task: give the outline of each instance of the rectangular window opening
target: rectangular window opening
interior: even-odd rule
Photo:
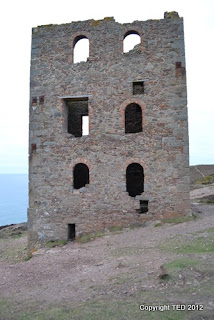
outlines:
[[[74,241],[75,239],[75,224],[68,224],[68,241]]]
[[[147,213],[148,211],[148,202],[150,201],[146,200],[140,200],[140,208],[139,213]]]
[[[140,94],[144,94],[144,81],[135,81],[137,82],[133,82],[133,95]]]
[[[89,124],[88,103],[88,98],[86,97],[80,98],[82,97],[78,98],[74,98],[66,99],[67,111],[67,125],[68,133],[72,134],[75,137],[80,137],[84,136],[89,135]]]
[[[39,102],[40,106],[42,104],[44,104],[44,96],[39,96]]]

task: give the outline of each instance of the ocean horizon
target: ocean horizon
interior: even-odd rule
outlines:
[[[0,174],[0,226],[25,222],[27,221],[28,194],[28,174]]]

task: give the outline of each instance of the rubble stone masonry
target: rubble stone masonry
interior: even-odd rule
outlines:
[[[142,223],[146,220],[188,214],[190,210],[189,191],[189,148],[187,110],[187,92],[186,88],[183,20],[174,12],[165,14],[165,18],[160,20],[136,21],[124,24],[116,23],[113,17],[97,21],[93,20],[80,21],[59,25],[45,25],[32,29],[32,42],[30,96],[29,170],[29,205],[28,212],[29,246],[30,250],[37,248],[49,240],[68,239],[69,225],[75,226],[75,238],[90,232],[114,226],[128,226]],[[128,166],[133,163],[143,166],[144,178],[144,192],[133,197],[128,194],[126,171]],[[125,133],[125,109],[130,104],[137,104],[142,110],[142,131],[134,133]],[[72,112],[76,113],[77,120],[73,121],[79,131],[79,115],[89,113],[89,135],[79,136],[68,132],[68,118],[75,119]],[[89,59],[85,62],[73,63],[73,54],[75,43],[86,36],[90,42]],[[80,163],[85,164],[89,170],[89,183],[78,189],[74,189],[74,166]],[[127,53],[123,53],[123,41],[125,36],[131,33],[139,34],[142,42]],[[148,203],[148,212],[141,212],[140,207],[142,203]],[[139,85],[133,93],[134,82],[143,84],[143,92]]]

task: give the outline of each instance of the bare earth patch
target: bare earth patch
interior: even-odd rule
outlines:
[[[29,261],[25,261],[26,255],[27,238],[25,231],[15,237],[0,230],[0,320],[31,320],[38,319],[76,320],[83,319],[87,320],[116,319],[195,319],[213,319],[214,310],[213,293],[214,260],[213,256],[214,248],[214,205],[200,204],[194,200],[193,209],[197,216],[196,220],[175,224],[149,222],[146,227],[119,230],[106,233],[103,237],[84,243],[72,242],[60,247],[39,249]],[[162,311],[141,311],[139,305],[162,305],[169,306],[169,310]],[[213,194],[213,186],[197,189],[197,196],[192,190],[192,198],[198,198]],[[174,304],[186,306],[184,311],[172,311]],[[188,305],[193,306],[194,310],[187,310]]]

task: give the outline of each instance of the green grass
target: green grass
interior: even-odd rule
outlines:
[[[169,251],[175,252],[176,253],[191,254],[210,253],[214,252],[214,235],[210,228],[210,232],[208,233],[199,234],[192,238],[189,238],[184,235],[182,236],[178,236],[170,239],[166,241],[161,245],[162,249]]]
[[[135,223],[130,226],[130,230],[135,230],[133,229],[145,227],[145,222],[141,222],[143,223]]]
[[[0,303],[0,319],[5,319],[5,320],[7,319],[3,317],[7,314],[8,308],[9,305],[8,305],[7,301],[3,300],[1,300]]]
[[[209,228],[201,231],[198,231],[194,233],[191,234],[193,235],[197,235],[203,233],[203,234],[210,233],[214,233],[214,227],[211,227],[213,228]]]
[[[79,238],[77,241],[82,243],[86,243],[93,240],[97,238],[99,238],[103,237],[108,234],[108,233],[103,230],[99,230],[99,231],[86,234],[80,237]],[[114,233],[112,234],[120,233],[123,229],[125,227],[119,226],[112,226],[108,228],[109,232]]]
[[[95,232],[87,234],[86,234],[82,236],[78,239],[78,242],[82,243],[86,243],[93,240],[97,238],[100,238],[106,235],[106,233],[102,230]]]
[[[161,223],[154,224],[156,225],[153,227],[159,227],[163,226],[163,223],[159,222]]]
[[[183,269],[185,268],[194,266],[199,264],[199,262],[195,260],[188,258],[181,258],[171,261],[170,263],[164,264],[165,269],[169,272],[175,270]]]
[[[157,312],[140,311],[139,306],[140,304],[144,304],[148,305],[153,304],[165,304],[156,299],[157,303],[153,301],[149,301],[147,296],[139,295],[140,296],[117,300],[107,300],[91,301],[76,305],[77,306],[61,307],[47,305],[44,310],[40,310],[35,307],[25,306],[26,310],[24,310],[19,305],[17,312],[13,312],[14,307],[14,303],[4,302],[0,303],[3,312],[0,311],[1,320],[65,320],[109,320],[107,319],[116,320],[133,320],[131,319],[140,320],[142,319],[147,320],[179,320],[184,319],[185,312],[177,312],[169,311],[161,312],[155,311]],[[7,308],[11,305],[11,309]],[[146,303],[142,302],[146,300]]]
[[[204,238],[205,237],[201,237],[187,243],[185,244],[184,244],[179,247],[175,248],[175,252],[178,253],[190,253],[188,254],[195,253],[209,253],[214,252],[214,244],[213,240]]]
[[[110,232],[116,232],[124,230],[123,229],[123,227],[121,226],[112,226],[108,228]]]
[[[202,198],[201,197],[198,201],[201,203],[206,204],[214,204],[214,195],[208,195],[210,196],[206,196]]]
[[[54,307],[52,308],[47,310],[35,312],[29,312],[22,315],[17,319],[20,320],[61,320],[69,320],[74,318],[71,318],[72,314],[72,313],[70,310],[64,309],[58,307]]]
[[[22,238],[27,236],[27,231],[21,231],[7,230],[7,228],[0,230],[1,231],[0,234],[0,239],[17,239]]]
[[[23,233],[19,232],[17,233],[15,233],[11,235],[11,238],[16,239],[22,238],[24,235]]]
[[[9,239],[1,238],[0,241],[0,258],[2,261],[6,261],[12,263],[17,263],[22,261],[26,258],[27,254],[27,238],[26,240],[22,238],[24,237],[19,237],[15,240],[17,241],[14,241],[14,238],[7,238]]]
[[[26,261],[26,262],[30,260],[32,257],[32,255],[29,256],[28,255],[25,259],[24,257],[24,261]]]
[[[195,221],[196,217],[194,216],[186,217],[188,216],[178,216],[180,217],[165,218],[160,221],[162,222],[158,222],[154,227],[159,227],[163,226],[163,224],[169,223],[173,224],[177,224],[191,221]]]
[[[103,230],[99,230],[99,231],[86,234],[78,238],[80,239],[76,240],[81,243],[86,243],[91,241],[97,238],[100,238],[105,236],[109,234]],[[108,228],[109,231],[114,234],[119,233],[123,230],[123,227],[121,226],[112,226]]]
[[[49,248],[53,248],[57,246],[65,246],[63,245],[67,244],[67,240],[59,240],[53,241],[55,240],[51,240],[46,242],[46,246]]]
[[[198,184],[201,184],[206,185],[214,183],[214,176],[210,175],[212,176],[206,176],[202,179],[195,182]]]
[[[214,200],[208,200],[202,203],[206,204],[214,204]]]
[[[169,219],[165,218],[160,221],[163,223],[170,223],[177,224],[185,222],[194,221],[195,219],[195,217],[193,216],[188,217],[186,216],[179,216],[181,217],[167,218]]]

